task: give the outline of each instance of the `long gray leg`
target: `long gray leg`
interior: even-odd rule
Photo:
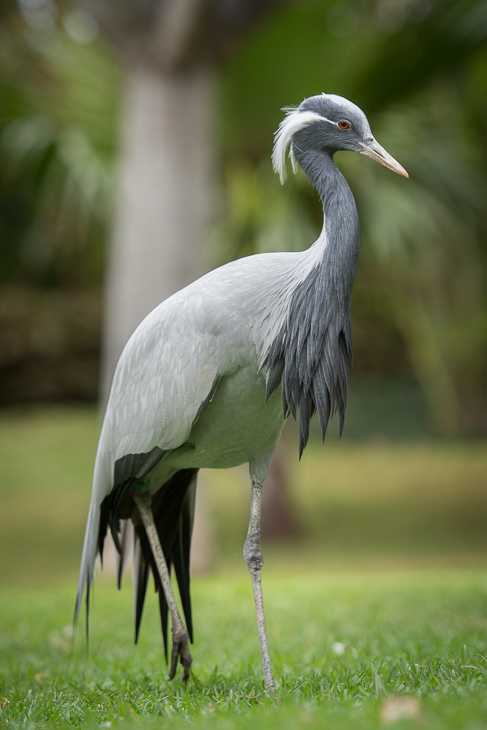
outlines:
[[[189,672],[192,662],[192,658],[189,647],[189,638],[178,610],[167,566],[157,532],[151,506],[151,494],[148,488],[142,489],[136,487],[133,496],[136,505],[138,509],[148,537],[154,559],[158,569],[168,607],[171,615],[173,640],[169,680],[173,679],[176,673],[178,656],[183,667],[183,682],[186,683],[189,677]]]
[[[263,556],[261,551],[260,532],[262,494],[262,483],[267,473],[274,450],[274,448],[265,458],[250,464],[250,473],[252,485],[249,528],[243,552],[251,576],[256,612],[258,629],[263,665],[266,690],[274,692],[275,688],[270,659],[266,629],[261,578],[261,571],[263,563]]]

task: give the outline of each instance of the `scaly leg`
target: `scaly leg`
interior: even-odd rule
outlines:
[[[252,477],[252,485],[250,515],[248,532],[243,552],[251,577],[255,603],[259,637],[264,671],[266,690],[274,692],[275,688],[270,660],[265,621],[261,577],[261,570],[263,563],[263,556],[261,551],[260,538],[261,505],[262,495],[262,482]]]
[[[158,569],[166,600],[171,615],[173,640],[169,680],[172,680],[176,673],[178,656],[183,667],[183,682],[186,683],[189,677],[189,670],[192,663],[192,659],[189,647],[189,638],[178,610],[172,587],[169,573],[157,532],[152,511],[150,490],[146,488],[142,490],[139,486],[132,496],[138,509],[147,534],[155,562]]]

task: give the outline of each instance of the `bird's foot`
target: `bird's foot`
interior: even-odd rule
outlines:
[[[173,630],[173,642],[171,656],[171,665],[168,679],[172,680],[176,674],[178,658],[184,670],[182,679],[183,683],[186,683],[189,677],[189,672],[192,662],[192,658],[189,647],[189,637],[183,626],[179,629]]]

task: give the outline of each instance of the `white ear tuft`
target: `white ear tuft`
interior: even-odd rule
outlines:
[[[291,143],[293,135],[298,131],[311,124],[318,121],[323,121],[325,118],[315,112],[309,111],[301,111],[296,108],[289,108],[285,108],[287,114],[280,124],[274,138],[274,146],[272,155],[273,169],[279,174],[281,185],[285,181],[287,176],[286,165],[286,153],[289,145],[289,155],[294,173],[297,169],[297,164]]]

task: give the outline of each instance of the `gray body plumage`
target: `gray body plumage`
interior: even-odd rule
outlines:
[[[132,484],[147,483],[155,500],[161,499],[159,532],[169,531],[172,536],[163,552],[174,562],[184,603],[189,607],[189,554],[196,473],[200,467],[227,468],[247,462],[262,482],[285,420],[289,412],[299,419],[300,453],[308,440],[310,417],[317,411],[323,438],[332,412],[337,408],[343,425],[352,350],[350,318],[350,301],[359,247],[358,215],[351,190],[332,160],[336,149],[359,149],[360,140],[373,139],[365,115],[348,101],[332,95],[323,95],[306,100],[283,121],[275,139],[274,164],[282,179],[285,175],[284,158],[288,147],[320,194],[324,212],[324,229],[315,243],[304,252],[260,254],[232,262],[206,275],[163,302],[146,317],[128,341],[115,372],[96,457],[91,504],[82,558],[76,615],[85,589],[91,584],[97,547],[101,550],[108,524],[121,550],[118,534],[119,521],[133,516]],[[138,631],[150,559],[147,548],[138,565]],[[346,147],[338,119],[353,119],[351,135]],[[166,611],[160,589],[161,615]],[[187,621],[191,624],[190,609],[185,607]],[[175,511],[170,521],[168,516],[172,505]]]
[[[95,465],[92,505],[100,505],[116,486],[131,478],[143,478],[150,469],[150,454],[154,452],[154,460],[163,455],[155,466],[154,485],[163,483],[180,468],[228,468],[264,457],[275,446],[285,421],[279,393],[274,393],[266,403],[266,359],[273,344],[287,326],[294,293],[313,276],[326,247],[321,236],[312,248],[302,253],[263,254],[236,261],[211,272],[163,302],[144,319],[127,343],[116,370],[101,433]],[[79,589],[82,593],[86,580],[91,581],[99,528],[93,519],[91,535],[87,532]],[[217,386],[210,402],[199,412],[216,382]],[[127,454],[135,455],[120,468]]]

